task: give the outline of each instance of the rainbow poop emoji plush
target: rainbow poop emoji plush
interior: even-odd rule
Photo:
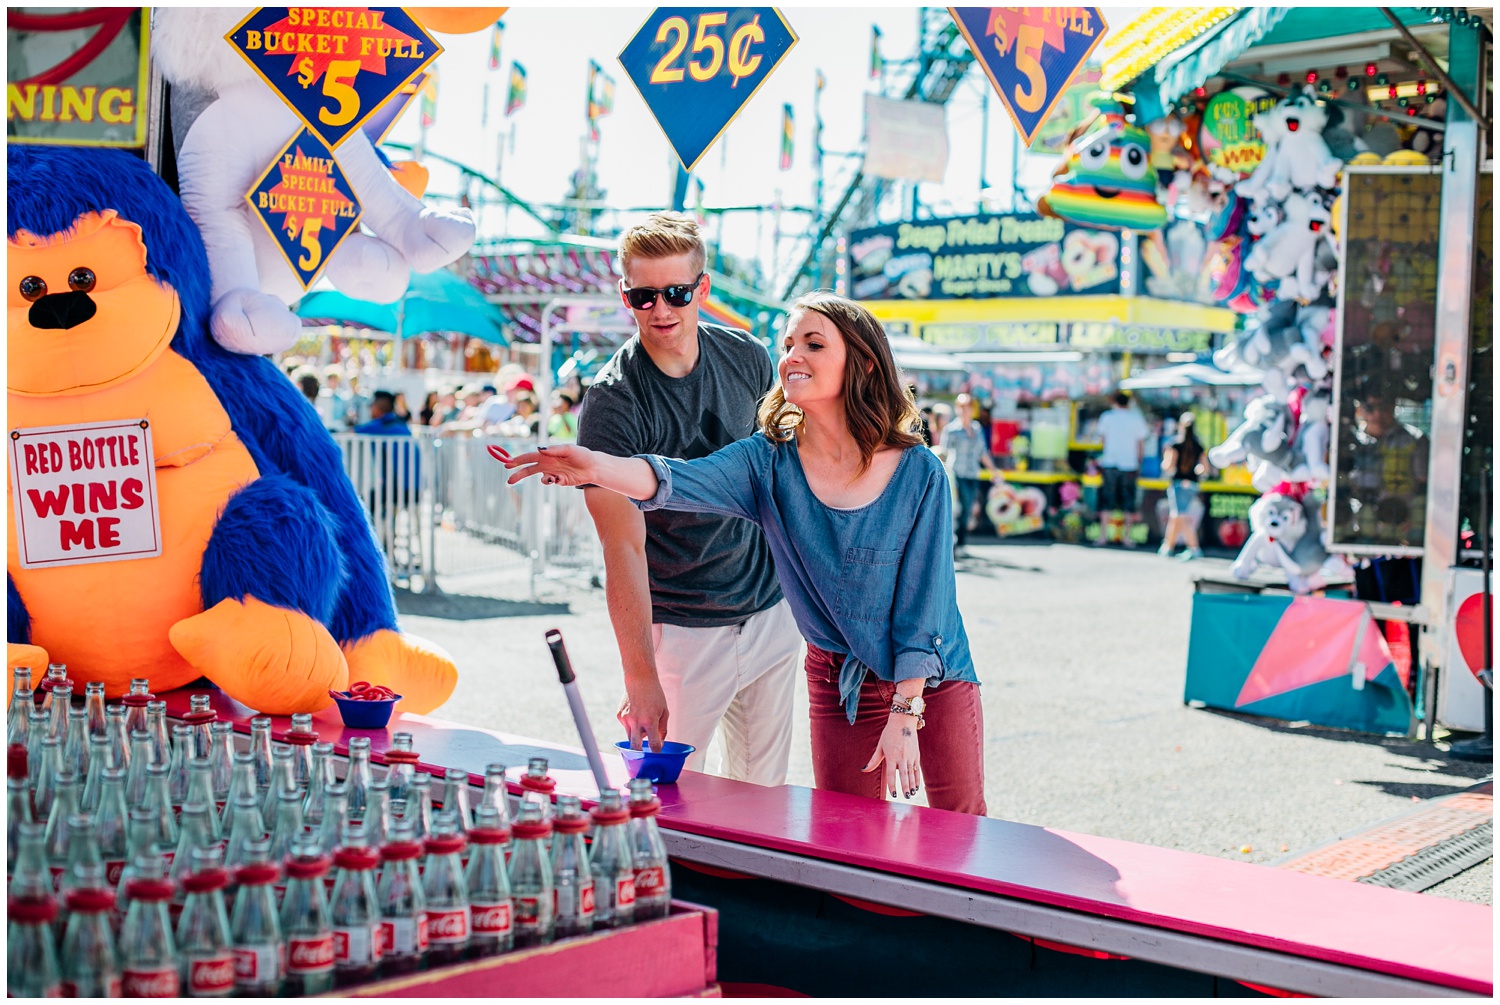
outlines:
[[[1166,211],[1157,198],[1157,179],[1150,163],[1151,138],[1145,130],[1128,122],[1118,101],[1101,94],[1092,99],[1098,113],[1069,146],[1068,156],[1047,194],[1038,200],[1038,211],[1084,226],[1111,229],[1155,230],[1166,223]]]
[[[268,358],[230,353],[209,337],[209,267],[198,231],[168,187],[140,160],[121,151],[11,145],[8,151],[8,397],[9,431],[8,659],[66,662],[75,680],[103,680],[109,697],[124,694],[132,677],[148,678],[158,693],[206,676],[234,699],[273,715],[321,709],[353,678],[386,685],[405,696],[404,711],[427,712],[444,702],[457,683],[453,660],[440,650],[399,632],[381,555],[333,443],[311,407]]]

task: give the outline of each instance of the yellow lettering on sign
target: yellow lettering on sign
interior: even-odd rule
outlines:
[[[133,104],[133,92],[127,88],[112,87],[104,90],[100,96],[98,114],[102,121],[113,124],[128,124],[134,121],[135,108]]]
[[[262,35],[260,31],[252,30],[247,30],[246,34],[245,49],[249,51],[259,50],[262,46]]]
[[[39,120],[46,122],[55,121],[54,99],[58,88],[53,85],[44,85],[42,89],[42,109]]]
[[[36,113],[36,100],[38,89],[37,84],[27,84],[24,92],[14,83],[7,83],[7,98],[8,120],[19,118],[23,121],[34,121]]]
[[[81,90],[71,86],[64,86],[62,93],[62,105],[60,121],[65,122],[75,121],[92,122],[94,118],[94,104],[97,88],[93,86],[86,87]]]

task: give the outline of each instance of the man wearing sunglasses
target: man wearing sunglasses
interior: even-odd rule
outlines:
[[[756,524],[733,518],[658,510],[643,514],[625,496],[589,487],[585,497],[604,549],[608,605],[622,660],[627,692],[618,716],[635,747],[669,738],[697,747],[687,767],[703,771],[709,742],[719,730],[727,776],[770,786],[784,783],[790,749],[792,704],[801,637],[779,587],[768,548]],[[767,350],[747,333],[699,321],[699,307],[711,284],[705,271],[706,249],[693,220],[679,213],[657,213],[620,236],[621,298],[639,328],[603,369],[583,399],[576,442],[620,457],[650,452],[691,460],[754,433],[759,402],[775,383],[774,369]]]

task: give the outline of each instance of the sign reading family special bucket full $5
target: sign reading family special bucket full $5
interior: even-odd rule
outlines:
[[[849,272],[855,299],[948,299],[970,297],[1017,297],[1083,294],[1098,295],[1119,292],[1119,238],[1115,233],[1087,229],[1035,214],[980,215],[888,225],[856,231],[849,238]]]

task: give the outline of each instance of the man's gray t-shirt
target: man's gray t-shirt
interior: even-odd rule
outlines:
[[[766,349],[746,332],[699,323],[699,359],[691,373],[681,378],[670,378],[653,363],[637,335],[624,344],[600,372],[581,402],[577,443],[618,457],[646,453],[685,459],[701,458],[755,432],[759,401],[774,385],[775,372]],[[768,546],[757,524],[737,518],[659,510],[646,513],[646,547],[654,622],[690,627],[712,627],[737,624],[777,603],[782,597]]]

